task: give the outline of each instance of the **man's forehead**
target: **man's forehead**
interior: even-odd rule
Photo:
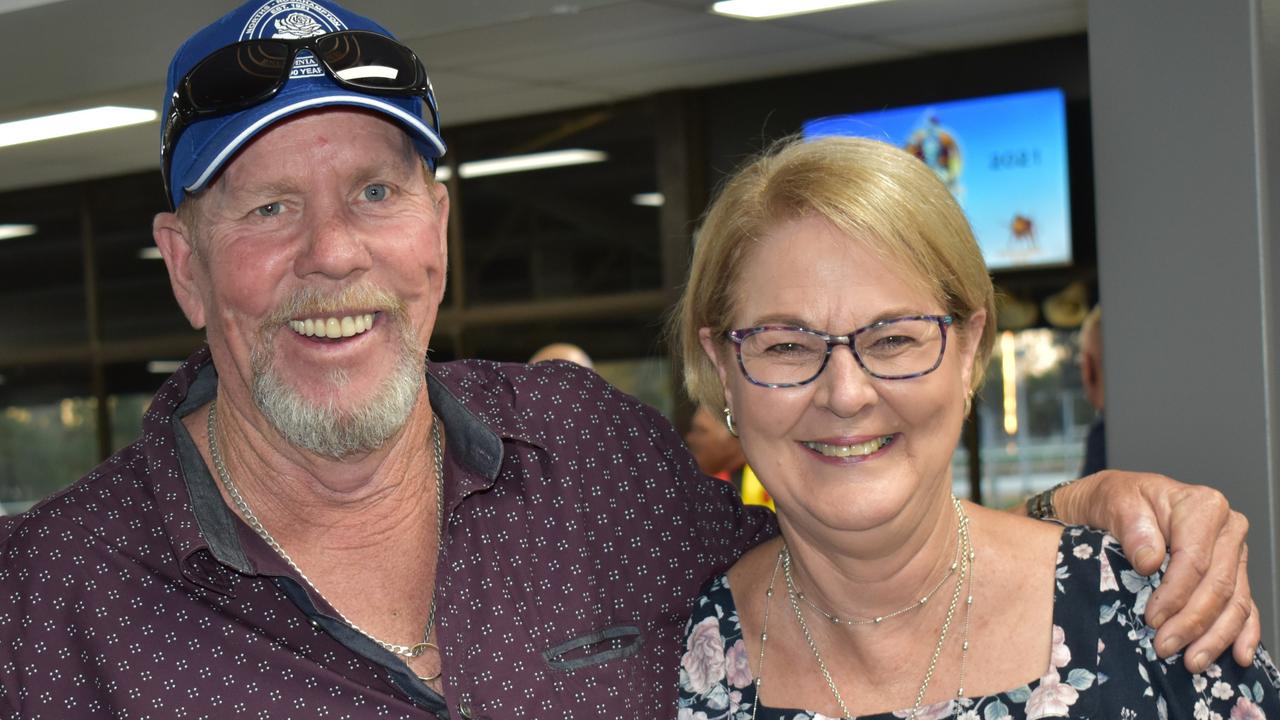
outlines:
[[[272,170],[287,172],[305,172],[314,159],[311,148],[322,149],[325,159],[341,159],[356,169],[366,166],[386,170],[416,167],[418,154],[408,134],[397,124],[374,113],[345,107],[319,109],[287,117],[263,131],[241,149],[227,164],[214,186],[221,185],[226,178],[233,178],[239,182]],[[270,158],[271,162],[265,165],[256,161],[264,157]],[[358,146],[358,151],[346,152],[351,146]]]

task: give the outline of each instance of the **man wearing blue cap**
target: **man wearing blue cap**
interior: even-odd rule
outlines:
[[[170,67],[162,142],[162,175],[175,212],[157,215],[153,230],[182,310],[209,340],[159,391],[146,416],[143,437],[68,489],[0,527],[0,709],[21,718],[480,718],[670,717],[682,626],[700,583],[775,530],[767,510],[741,508],[728,485],[702,477],[672,427],[653,410],[619,393],[592,372],[557,363],[528,366],[469,361],[426,366],[424,359],[445,285],[448,196],[431,172],[443,149],[431,86],[420,59],[379,26],[326,0],[252,0],[192,37]],[[1191,597],[1188,611],[1167,622],[1191,639],[1217,623],[1201,643],[1220,650],[1245,626],[1239,649],[1251,651],[1258,632],[1241,611],[1217,614],[1225,601],[1170,568],[1160,606],[1167,617]],[[1177,499],[1211,493],[1148,476],[1072,489],[1072,505],[1133,504],[1142,489],[1157,489],[1163,519]],[[1206,558],[1221,533],[1229,586],[1243,531],[1219,498],[1176,527],[1202,541],[1184,552]],[[1114,517],[1135,548],[1162,542],[1145,501]]]

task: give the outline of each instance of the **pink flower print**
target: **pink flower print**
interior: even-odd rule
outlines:
[[[1101,549],[1098,555],[1100,566],[1100,591],[1114,591],[1120,589],[1109,560],[1107,552],[1107,548],[1113,541],[1109,535],[1103,538]]]
[[[1211,691],[1212,696],[1221,700],[1228,700],[1234,695],[1234,691],[1232,687],[1229,683],[1220,680],[1214,684]]]
[[[1229,716],[1231,720],[1266,720],[1265,715],[1259,707],[1245,697],[1242,696],[1237,698],[1237,702],[1232,708]]]
[[[1193,688],[1196,693],[1203,693],[1208,685],[1208,681],[1202,674],[1195,674],[1192,678]]]
[[[1073,548],[1073,554],[1076,558],[1084,560],[1092,556],[1092,546],[1085,544],[1077,545]]]
[[[752,684],[753,678],[748,659],[748,655],[743,639],[738,639],[725,654],[727,680],[730,686],[738,688],[744,688]]]
[[[681,665],[688,675],[688,690],[696,694],[704,694],[725,677],[726,660],[723,646],[723,639],[719,630],[719,620],[714,617],[707,617],[694,626],[687,641],[687,649],[681,660]]]
[[[1069,684],[1061,682],[1060,675],[1054,670],[1042,677],[1039,685],[1032,693],[1026,704],[1027,720],[1034,720],[1047,717],[1068,717],[1070,707],[1078,700],[1079,694],[1077,690]]]
[[[1054,624],[1052,633],[1051,670],[1055,670],[1064,667],[1070,663],[1071,659],[1071,653],[1065,642],[1065,634],[1062,628]]]

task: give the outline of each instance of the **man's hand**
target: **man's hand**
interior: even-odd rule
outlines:
[[[1204,486],[1188,485],[1157,474],[1106,470],[1081,479],[1055,492],[1054,503],[1061,520],[1107,529],[1120,541],[1127,557],[1138,572],[1149,574],[1159,569],[1168,546],[1171,558],[1162,582],[1149,599],[1145,613],[1147,622],[1158,630],[1154,646],[1159,656],[1166,657],[1185,647],[1184,663],[1190,672],[1201,672],[1230,645],[1237,664],[1249,664],[1262,635],[1258,612],[1252,598],[1246,570],[1248,520],[1230,508],[1221,492]]]

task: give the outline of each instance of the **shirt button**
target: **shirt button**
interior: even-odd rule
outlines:
[[[471,709],[469,705],[464,703],[459,705],[459,712],[462,718],[469,720],[472,718]]]

